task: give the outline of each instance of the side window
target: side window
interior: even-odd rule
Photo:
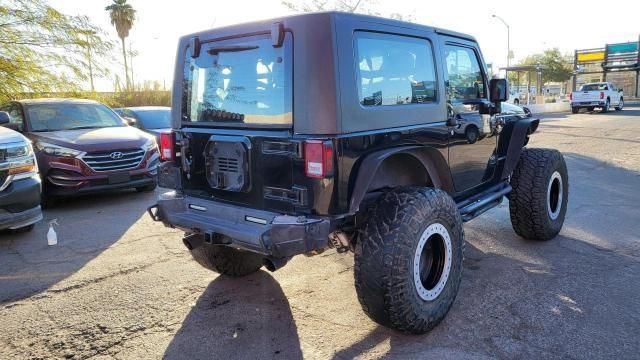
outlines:
[[[485,98],[485,83],[479,60],[474,50],[470,48],[452,45],[445,45],[444,52],[444,60],[448,77],[447,86],[447,96],[449,101],[459,101]]]
[[[15,124],[18,131],[24,131],[24,118],[20,106],[16,104],[10,104],[3,107],[2,111],[9,113],[10,119],[10,123]]]
[[[358,87],[359,103],[364,106],[402,105],[406,104],[429,103],[437,101],[437,88],[435,68],[431,43],[427,40],[395,35],[379,34],[364,32],[357,32],[355,38],[355,46],[357,51]]]

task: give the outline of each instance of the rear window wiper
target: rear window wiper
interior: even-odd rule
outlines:
[[[216,55],[222,52],[239,52],[243,51],[254,50],[259,48],[259,46],[255,45],[257,46],[225,46],[213,47],[208,49],[207,52],[212,55]]]

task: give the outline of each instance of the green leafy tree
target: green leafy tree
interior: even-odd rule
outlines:
[[[125,40],[127,38],[135,20],[136,10],[131,5],[127,3],[127,0],[113,0],[113,3],[104,9],[109,13],[111,24],[115,27],[122,44],[122,50],[125,72],[125,78],[127,89],[131,86],[129,77],[129,73],[127,61],[127,54]]]
[[[90,62],[96,76],[104,76],[108,70],[102,63],[107,57],[113,46],[111,42],[103,40],[104,32],[99,28],[91,24],[87,17],[69,16],[61,13],[42,0],[0,0],[0,103],[19,97],[29,96],[26,93],[39,94],[60,91],[77,91],[88,80],[87,71]]]
[[[546,68],[542,71],[542,79],[543,83],[554,82],[563,82],[569,79],[572,74],[572,66],[561,53],[557,48],[544,50],[543,54],[533,54],[526,57],[519,65],[541,65]],[[521,73],[520,78],[520,83],[523,84],[528,80],[528,73]],[[509,78],[510,82],[515,83],[517,74],[514,72],[509,72]],[[535,72],[531,72],[531,79],[532,83],[536,81],[536,76]]]

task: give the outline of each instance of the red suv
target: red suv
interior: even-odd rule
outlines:
[[[134,188],[139,191],[152,191],[156,188],[159,156],[155,137],[129,126],[110,108],[95,101],[72,99],[33,99],[16,101],[0,107],[0,111],[5,111],[10,114],[11,122],[8,126],[21,132],[32,141],[43,181],[44,194],[46,199],[125,188]]]

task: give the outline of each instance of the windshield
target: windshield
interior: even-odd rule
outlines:
[[[600,83],[598,84],[587,84],[582,86],[581,91],[591,91],[604,90],[608,90],[608,87],[606,83]]]
[[[135,112],[139,121],[141,121],[144,128],[147,129],[152,129],[171,128],[170,109],[164,109],[162,110],[151,110],[137,111]]]
[[[273,47],[271,38],[267,36],[250,37],[231,41],[208,43],[203,44],[199,56],[195,59],[191,57],[191,50],[187,48],[184,72],[183,121],[194,122],[212,122],[220,125],[237,126],[260,125],[290,125],[292,121],[292,90],[290,53],[291,49],[291,36],[287,33],[282,47]]]
[[[50,104],[46,104],[28,105],[27,110],[29,127],[31,131],[37,132],[82,129],[86,129],[124,126],[122,121],[112,110],[101,104],[87,104],[54,103]]]

